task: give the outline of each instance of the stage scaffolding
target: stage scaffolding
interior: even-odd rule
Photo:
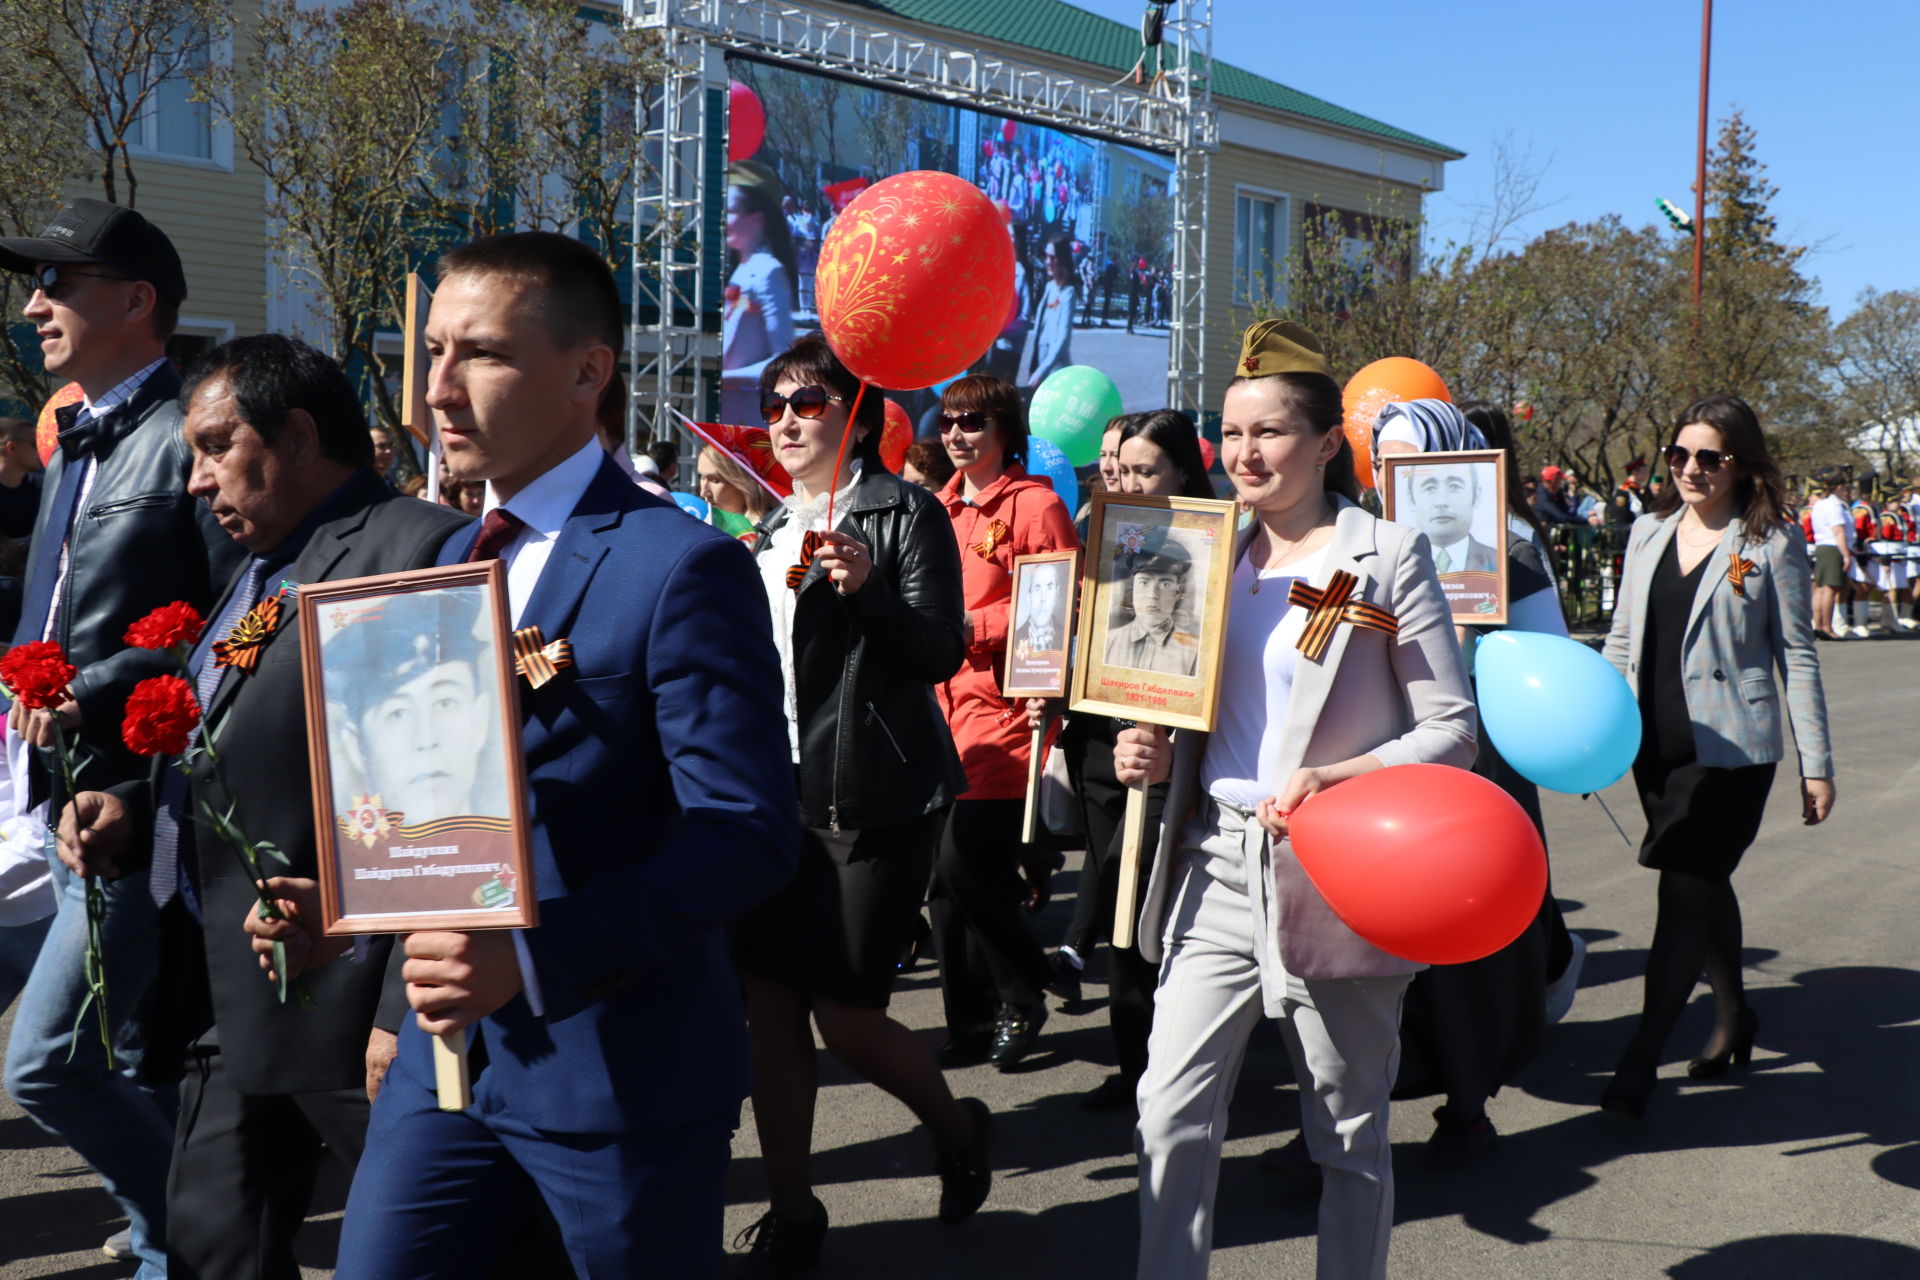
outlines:
[[[648,161],[645,181],[635,190],[629,442],[649,415],[655,432],[673,433],[669,406],[696,418],[706,417],[720,366],[719,334],[711,328],[710,288],[718,277],[711,255],[724,253],[711,200],[725,198],[718,180],[725,166],[726,53],[733,52],[1173,155],[1173,299],[1167,403],[1199,411],[1204,370],[1210,155],[1218,146],[1209,70],[1212,64],[1211,0],[1171,0],[1165,25],[1164,77],[1151,85],[1107,84],[941,40],[889,30],[874,11],[843,14],[785,0],[623,0],[627,20],[659,34],[666,69],[656,97],[636,100],[635,121]]]

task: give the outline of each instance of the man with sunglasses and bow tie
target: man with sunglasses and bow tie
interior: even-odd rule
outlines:
[[[164,356],[188,290],[179,256],[165,233],[131,209],[83,197],[60,211],[38,237],[0,238],[0,269],[27,276],[32,291],[22,314],[36,329],[45,367],[58,381],[78,383],[83,399],[57,411],[59,449],[49,465],[26,572],[22,614],[13,642],[55,641],[78,670],[68,702],[54,710],[11,709],[8,740],[49,749],[59,727],[87,758],[85,785],[97,789],[145,776],[147,763],[121,745],[120,728],[127,696],[138,680],[172,670],[168,654],[126,647],[127,626],[155,608],[180,599],[204,612],[238,565],[242,553],[186,489],[192,459],[181,434],[180,377]],[[107,888],[104,945],[109,1011],[116,1031],[112,1064],[91,1023],[76,1035],[76,1017],[88,995],[83,963],[88,927],[83,883],[51,859],[62,902],[21,999],[8,1050],[5,1087],[25,1111],[80,1152],[130,1217],[130,1240],[112,1256],[137,1256],[142,1278],[164,1276],[165,1188],[173,1130],[171,1103],[138,1082],[138,1041],[128,1033],[152,974],[157,908],[144,873],[124,878]],[[66,803],[48,769],[35,766],[31,781],[32,803]]]

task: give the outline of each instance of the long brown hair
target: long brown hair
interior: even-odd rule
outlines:
[[[1719,433],[1724,450],[1738,468],[1734,503],[1743,521],[1745,542],[1756,544],[1764,541],[1788,520],[1783,477],[1769,451],[1755,411],[1738,396],[1723,395],[1698,399],[1679,414],[1667,438],[1670,446],[1684,427],[1697,424],[1710,427]],[[1652,507],[1652,514],[1666,516],[1679,508],[1682,502],[1676,476],[1672,478]]]
[[[1237,376],[1228,382],[1228,388],[1257,380],[1272,380],[1283,389],[1286,406],[1303,417],[1314,431],[1322,435],[1332,431],[1340,433],[1339,449],[1327,463],[1323,475],[1323,491],[1337,493],[1358,504],[1361,488],[1356,474],[1353,450],[1343,431],[1345,409],[1339,384],[1329,375],[1311,372],[1285,372],[1256,378]]]

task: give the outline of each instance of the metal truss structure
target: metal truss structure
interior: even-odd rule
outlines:
[[[623,0],[628,21],[659,34],[666,70],[658,99],[636,102],[636,126],[649,161],[646,184],[635,192],[632,335],[634,374],[628,422],[630,442],[640,424],[642,397],[651,397],[655,430],[672,432],[670,407],[702,418],[718,365],[718,336],[707,327],[710,254],[722,252],[706,203],[725,111],[725,53],[732,52],[1174,155],[1174,227],[1168,403],[1198,410],[1204,366],[1206,311],[1205,283],[1210,155],[1219,146],[1211,90],[1211,0],[1172,0],[1165,21],[1163,76],[1146,89],[1100,83],[965,46],[885,28],[878,13],[842,14],[788,0]]]

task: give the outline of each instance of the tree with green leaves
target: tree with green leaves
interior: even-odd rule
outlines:
[[[1858,297],[1854,311],[1834,329],[1834,375],[1840,419],[1854,428],[1879,428],[1884,444],[1879,462],[1897,476],[1909,475],[1920,462],[1920,458],[1904,448],[1902,426],[1920,420],[1920,291],[1879,291],[1870,287]]]

